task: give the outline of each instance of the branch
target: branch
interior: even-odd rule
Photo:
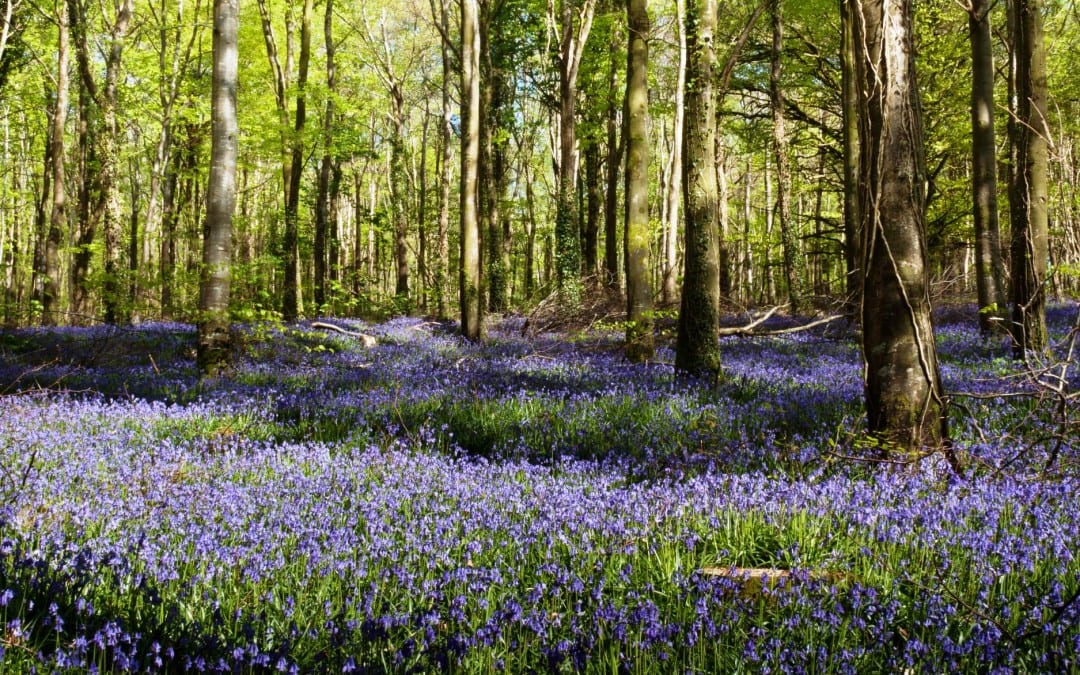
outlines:
[[[321,322],[312,322],[309,327],[318,329],[331,330],[352,337],[358,338],[363,346],[367,348],[373,347],[377,345],[377,339],[373,336],[361,332],[351,331],[329,323]]]

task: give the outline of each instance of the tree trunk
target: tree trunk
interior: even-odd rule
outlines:
[[[461,330],[464,337],[474,342],[482,339],[481,262],[480,258],[479,221],[477,211],[478,189],[478,172],[481,116],[480,109],[479,37],[477,0],[462,0],[461,36],[462,40],[462,104],[461,108],[462,130],[461,184],[460,291]]]
[[[92,245],[96,237],[98,224],[91,203],[93,195],[100,194],[100,173],[90,168],[100,165],[98,136],[97,107],[95,100],[96,89],[91,71],[91,60],[87,38],[86,17],[78,0],[68,0],[70,36],[75,48],[79,87],[78,118],[78,187],[76,211],[77,230],[74,234],[75,248],[70,272],[71,278],[71,319],[80,325],[87,322],[90,309],[90,289],[88,277],[92,258]]]
[[[598,255],[600,220],[603,198],[601,186],[601,149],[598,142],[589,142],[584,151],[586,206],[585,225],[583,229],[583,270],[586,276],[592,276],[596,274],[598,269]]]
[[[1042,14],[1044,3],[1040,0],[1014,0],[1012,5],[1014,33],[1012,46],[1016,65],[1015,83],[1017,112],[1011,140],[1016,162],[1010,187],[1012,237],[1011,242],[1012,330],[1015,358],[1023,358],[1026,354],[1045,350],[1048,341],[1045,316],[1048,249],[1048,168],[1047,83]]]
[[[773,146],[776,169],[776,213],[779,220],[784,272],[791,312],[795,315],[802,313],[804,300],[805,260],[802,255],[791,214],[791,177],[783,93],[781,81],[782,70],[783,20],[781,0],[771,0],[772,36],[772,48],[770,62],[770,97],[773,121]]]
[[[303,313],[302,292],[299,261],[299,211],[300,191],[304,162],[304,147],[303,134],[306,124],[306,86],[310,60],[312,0],[304,0],[301,19],[301,42],[297,81],[297,87],[288,189],[286,198],[283,241],[285,261],[285,271],[282,312],[285,322],[296,321]]]
[[[842,134],[844,258],[845,262],[845,313],[854,319],[861,302],[862,285],[861,260],[861,218],[859,212],[859,153],[858,84],[854,36],[856,0],[840,0],[841,34],[841,61]]]
[[[626,101],[627,125],[627,151],[625,184],[626,214],[624,234],[627,294],[626,356],[632,362],[644,362],[652,358],[654,352],[652,288],[649,281],[650,267],[649,257],[650,231],[648,202],[649,192],[648,85],[648,41],[650,26],[646,0],[627,0],[628,38]]]
[[[577,158],[575,108],[577,96],[577,77],[584,46],[591,29],[596,0],[584,0],[578,22],[574,20],[576,2],[572,0],[561,0],[560,24],[561,30],[559,61],[559,163],[555,227],[557,287],[564,303],[572,307],[580,302],[581,286],[581,245],[579,227],[579,216],[575,199]]]
[[[968,10],[973,75],[971,104],[972,138],[973,220],[975,235],[976,286],[979,310],[978,317],[980,330],[985,336],[1005,318],[1006,304],[998,218],[995,129],[994,124],[994,72],[989,0],[973,0]]]
[[[404,93],[399,82],[393,79],[390,93],[393,129],[391,133],[390,192],[392,200],[395,278],[395,295],[400,304],[401,308],[408,309],[410,285],[410,271],[408,253],[408,226],[409,222],[405,157],[405,126]]]
[[[869,432],[881,442],[883,453],[939,447],[947,441],[947,410],[940,379],[931,320],[925,226],[925,171],[920,107],[915,77],[912,0],[857,0],[855,43],[862,46],[856,57],[860,96],[859,114],[861,155],[860,210],[863,215],[863,352]]]
[[[451,190],[451,173],[453,125],[453,118],[450,93],[452,73],[451,60],[451,46],[449,42],[449,23],[448,0],[430,0],[433,17],[440,27],[442,75],[441,93],[442,113],[439,135],[439,174],[438,213],[433,290],[435,296],[437,317],[444,319],[449,316],[448,267],[449,245],[449,221]]]
[[[605,251],[604,264],[605,282],[609,288],[616,289],[620,286],[620,277],[618,260],[617,189],[619,169],[622,164],[625,136],[619,137],[620,124],[618,118],[620,108],[617,97],[618,81],[617,59],[612,58],[608,81],[607,110],[606,130],[607,134],[607,170],[604,212],[605,232]],[[619,45],[616,31],[612,31],[610,50],[614,53]]]
[[[677,278],[678,274],[677,243],[679,228],[679,205],[682,198],[682,149],[684,132],[687,47],[685,24],[685,0],[676,0],[676,28],[678,32],[679,55],[675,99],[675,108],[673,124],[673,137],[670,178],[664,198],[666,202],[666,214],[662,267],[661,298],[664,305],[674,303],[677,297]]]
[[[109,53],[106,62],[106,74],[105,85],[99,103],[103,128],[101,137],[99,185],[104,242],[104,286],[102,290],[105,322],[111,324],[130,321],[129,308],[124,308],[122,274],[120,256],[121,251],[122,217],[119,188],[119,161],[121,133],[117,116],[118,88],[124,43],[134,8],[134,0],[121,0],[115,4],[116,14],[110,41]]]
[[[58,35],[57,58],[56,103],[50,135],[51,182],[52,192],[48,234],[45,242],[44,265],[44,281],[42,299],[42,324],[47,325],[56,325],[60,294],[60,276],[59,253],[66,222],[65,166],[64,131],[67,115],[69,92],[69,69],[68,62],[69,34],[68,13],[61,6],[57,12]]]
[[[336,94],[335,47],[333,39],[333,0],[326,0],[324,19],[324,30],[326,61],[327,87],[328,95],[324,110],[323,131],[323,154],[320,165],[317,192],[314,249],[314,290],[315,312],[321,313],[326,311],[327,299],[327,236],[329,228],[331,205],[331,183],[334,167],[334,125],[335,107],[334,98]]]
[[[232,219],[235,203],[235,179],[237,164],[238,133],[236,113],[238,61],[237,35],[238,21],[238,0],[214,0],[213,76],[212,81],[212,139],[200,287],[198,337],[198,363],[201,371],[208,376],[216,375],[227,365],[230,347],[228,310],[232,241]]]
[[[713,40],[717,17],[716,0],[689,0],[686,9],[686,25],[688,56],[686,84],[686,123],[683,157],[683,188],[685,212],[685,252],[684,275],[676,348],[676,368],[687,373],[716,378],[720,375],[719,324],[719,277],[717,229],[717,190],[715,160],[715,103],[713,93],[713,81],[716,59]]]

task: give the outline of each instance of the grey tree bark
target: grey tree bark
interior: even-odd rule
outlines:
[[[228,364],[230,333],[228,310],[232,245],[232,217],[235,205],[238,134],[236,106],[238,73],[238,0],[214,0],[211,159],[204,226],[203,252],[200,284],[197,359],[202,374],[209,376],[217,374]]]
[[[323,154],[321,159],[318,177],[314,246],[314,299],[317,312],[323,312],[328,300],[327,294],[328,270],[333,265],[328,265],[327,252],[327,240],[330,228],[332,202],[335,196],[331,194],[332,181],[335,166],[334,147],[335,104],[336,88],[335,47],[333,36],[333,0],[326,0],[324,19],[324,31],[327,85],[328,96],[325,104],[323,124]]]
[[[676,349],[676,368],[687,373],[715,378],[720,375],[719,322],[719,252],[717,218],[718,192],[715,165],[715,105],[713,83],[716,60],[714,38],[717,16],[716,0],[688,0],[686,7],[686,25],[688,56],[686,84],[686,124],[683,155],[683,179],[685,222],[685,265]]]
[[[868,428],[881,444],[882,453],[940,447],[947,442],[947,411],[938,368],[929,294],[925,224],[925,166],[921,110],[915,76],[912,0],[856,0],[855,37],[859,91],[860,169],[860,208],[863,226],[863,352]]]
[[[855,12],[854,0],[840,0],[841,34],[841,60],[843,199],[845,279],[845,313],[853,319],[861,305],[862,281],[861,266],[861,220],[859,212],[859,150],[858,85],[854,36]]]
[[[1043,38],[1043,0],[1015,0],[1011,3],[1015,68],[1016,121],[1011,127],[1011,142],[1015,162],[1010,187],[1012,237],[1011,242],[1011,275],[1012,331],[1015,358],[1023,358],[1026,354],[1045,350],[1048,341],[1045,316],[1048,250],[1048,180],[1047,76]]]
[[[68,14],[62,3],[57,11],[58,39],[57,54],[56,105],[52,120],[52,127],[49,137],[51,144],[51,204],[48,233],[45,244],[44,263],[44,281],[42,297],[42,324],[55,326],[60,296],[60,273],[59,254],[66,222],[64,130],[66,123],[70,83],[69,68],[69,37]]]
[[[480,113],[479,26],[477,0],[462,0],[461,34],[462,102],[462,143],[460,197],[461,210],[460,263],[460,298],[461,330],[464,337],[472,341],[479,341],[483,338],[482,321],[480,230],[477,210],[480,131],[481,117]]]
[[[650,259],[649,186],[648,91],[648,41],[650,26],[646,0],[627,0],[628,42],[626,98],[627,126],[627,150],[625,188],[626,212],[624,236],[627,295],[626,355],[632,362],[643,362],[651,358],[654,352],[652,288],[650,282]]]
[[[791,214],[791,175],[782,84],[783,12],[782,0],[770,0],[772,35],[769,84],[773,123],[773,148],[776,171],[776,216],[779,222],[781,237],[784,275],[792,314],[799,314],[803,308],[804,298],[805,260],[801,253]]]
[[[291,152],[289,179],[285,208],[283,245],[285,258],[285,272],[282,313],[285,321],[291,322],[303,314],[302,286],[300,279],[299,250],[299,211],[300,189],[304,163],[304,147],[303,134],[306,124],[306,89],[310,59],[312,0],[304,0],[301,18],[301,43],[297,79],[297,86]]]
[[[596,0],[584,0],[579,11],[575,0],[560,0],[559,103],[559,158],[555,232],[556,243],[555,258],[557,287],[564,302],[572,306],[580,302],[581,284],[581,245],[579,227],[579,216],[575,197],[577,160],[575,107],[577,99],[577,77],[585,43],[591,30]]]
[[[994,121],[994,70],[990,16],[991,0],[972,0],[968,7],[970,40],[972,56],[972,92],[971,103],[972,137],[973,222],[975,233],[976,286],[979,310],[978,319],[981,332],[987,334],[1006,317],[1006,300],[998,218],[995,126]]]

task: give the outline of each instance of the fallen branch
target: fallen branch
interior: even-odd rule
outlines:
[[[769,336],[786,334],[804,331],[842,319],[847,318],[843,315],[835,315],[816,320],[806,324],[785,328],[766,330],[755,330],[779,311],[784,305],[771,307],[764,315],[743,326],[720,328],[717,334],[721,337],[739,335],[762,336]]]
[[[368,348],[377,346],[377,339],[373,336],[361,332],[351,331],[329,323],[319,322],[314,322],[310,324],[310,328],[326,329],[338,332],[345,335],[359,339],[363,347]]]

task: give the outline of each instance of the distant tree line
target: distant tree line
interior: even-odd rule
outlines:
[[[651,359],[656,308],[678,307],[677,368],[692,373],[719,375],[722,361],[716,336],[722,309],[782,304],[801,315],[838,308],[862,323],[871,427],[901,445],[934,445],[948,438],[929,313],[936,298],[975,298],[981,328],[1011,334],[1017,357],[1046,348],[1045,303],[1080,288],[1080,173],[1074,149],[1080,130],[1070,49],[1079,29],[1074,12],[1035,0],[931,0],[748,1],[438,0],[335,5],[332,0],[260,0],[247,7],[220,0],[4,1],[0,37],[0,108],[3,112],[3,173],[0,177],[0,262],[3,318],[8,325],[177,320],[199,323],[208,369],[223,349],[229,321],[276,317],[428,315],[460,319],[463,335],[482,340],[485,314],[526,310],[548,296],[570,309],[602,288],[626,299],[626,356],[639,362]]]

